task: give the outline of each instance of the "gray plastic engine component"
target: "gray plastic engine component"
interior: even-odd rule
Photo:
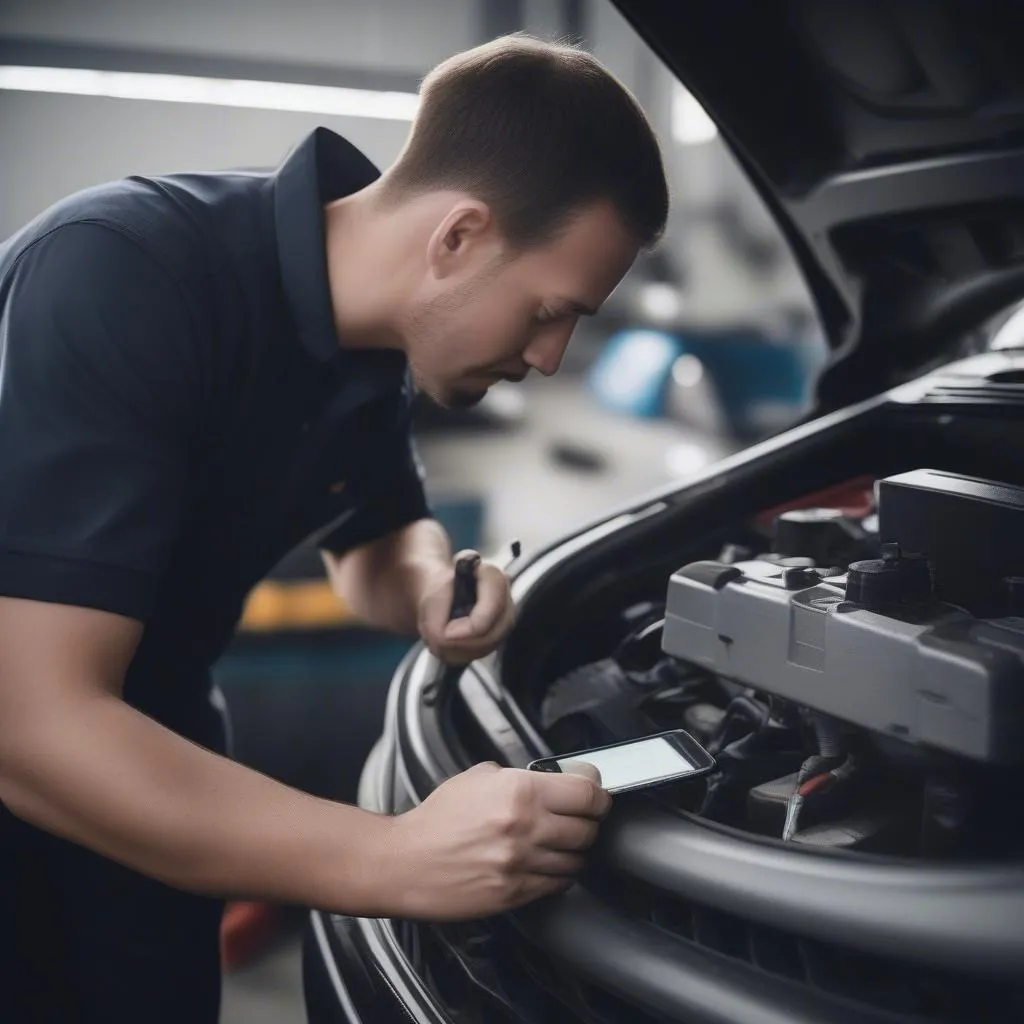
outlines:
[[[683,567],[670,578],[662,643],[666,654],[705,666],[726,677],[874,731],[979,761],[1008,763],[1024,761],[1024,618],[977,619],[958,607],[935,602],[872,610],[845,600],[846,575],[822,579],[812,570],[786,568],[755,560],[731,565],[702,561]]]

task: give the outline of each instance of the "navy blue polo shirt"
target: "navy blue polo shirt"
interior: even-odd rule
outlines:
[[[379,173],[359,151],[334,133],[318,128],[272,173],[190,173],[130,178],[80,192],[49,209],[0,247],[0,594],[112,611],[145,622],[144,635],[126,680],[126,699],[187,732],[187,704],[208,693],[208,669],[230,640],[250,589],[295,545],[309,539],[338,554],[430,514],[410,433],[411,388],[406,360],[400,352],[342,349],[334,326],[326,273],[323,204],[369,185]]]

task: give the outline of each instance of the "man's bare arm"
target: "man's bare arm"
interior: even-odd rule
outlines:
[[[0,597],[0,799],[15,815],[176,887],[222,895],[248,895],[358,914],[387,913],[389,831],[395,820],[301,793],[185,740],[125,704],[120,696],[123,677],[142,632],[139,623],[101,611]]]
[[[444,920],[492,914],[565,889],[582,865],[581,854],[595,839],[598,821],[608,812],[609,797],[590,780],[480,765],[445,782],[416,809],[393,818],[322,800],[289,788],[185,740],[129,707],[120,697],[122,681],[142,631],[138,623],[106,612],[0,597],[0,800],[17,816],[179,888],[225,896],[243,895],[361,916],[394,916]]]
[[[418,616],[421,602],[429,591],[447,579],[452,570],[452,553],[449,539],[443,527],[432,518],[417,521],[341,556],[326,551],[322,553],[328,576],[335,591],[359,619],[379,628],[415,636],[419,630]]]
[[[442,526],[434,520],[420,520],[341,556],[324,551],[323,557],[333,589],[361,620],[382,629],[421,636],[431,651],[446,662],[464,664],[493,652],[513,628],[515,613],[508,578],[499,567],[485,561],[476,568],[477,600],[468,616],[450,623],[454,571],[450,541]]]

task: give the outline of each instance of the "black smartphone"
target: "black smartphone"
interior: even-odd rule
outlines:
[[[715,769],[715,760],[693,736],[683,730],[674,730],[592,749],[536,760],[528,765],[529,770],[560,773],[567,762],[586,762],[597,768],[601,775],[603,788],[613,794],[636,790],[707,774]]]

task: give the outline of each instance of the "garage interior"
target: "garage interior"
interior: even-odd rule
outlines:
[[[597,318],[580,326],[558,378],[497,387],[473,413],[448,415],[424,402],[417,410],[417,438],[434,507],[458,545],[501,559],[514,538],[530,553],[646,491],[686,479],[720,458],[783,429],[805,413],[826,352],[811,300],[785,243],[712,122],[608,0],[207,0],[8,0],[0,6],[0,181],[0,237],[7,237],[51,203],[72,192],[122,176],[184,170],[273,168],[306,133],[321,124],[348,138],[383,169],[395,159],[404,141],[419,80],[431,67],[453,53],[512,31],[575,41],[598,56],[638,98],[659,135],[673,196],[666,236],[656,252],[638,262]],[[318,795],[354,801],[359,771],[380,728],[389,681],[409,642],[364,630],[328,592],[315,550],[303,547],[290,554],[251,596],[238,636],[216,673],[230,713],[235,757],[261,771]],[[225,920],[223,1024],[296,1024],[304,1019],[300,959],[301,910],[235,905]],[[223,86],[249,82],[241,96]]]

